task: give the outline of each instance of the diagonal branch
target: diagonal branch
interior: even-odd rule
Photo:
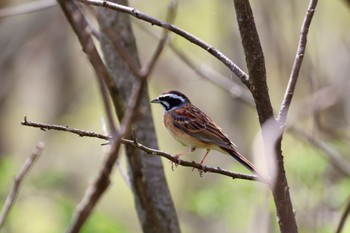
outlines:
[[[163,34],[159,41],[157,46],[154,52],[146,64],[140,69],[138,68],[139,66],[134,60],[131,55],[127,50],[120,42],[119,36],[115,32],[111,30],[106,28],[102,28],[108,35],[111,40],[116,51],[123,59],[126,63],[130,70],[136,78],[142,79],[146,78],[150,75],[154,68],[165,46],[168,39],[169,31],[165,29],[163,30]],[[177,1],[173,0],[169,2],[168,11],[166,18],[167,21],[171,23],[174,21],[176,15]]]
[[[306,14],[304,20],[301,30],[300,35],[298,47],[295,59],[289,80],[283,100],[281,106],[277,120],[283,126],[285,125],[288,113],[295,89],[299,76],[299,74],[304,56],[306,48],[307,41],[307,37],[309,30],[310,25],[318,2],[318,0],[311,0]]]
[[[0,19],[3,18],[13,16],[17,16],[17,15],[30,13],[46,9],[57,5],[57,2],[54,0],[37,0],[37,1],[25,3],[20,4],[16,6],[5,8],[0,9]]]
[[[82,12],[75,2],[71,1],[63,0],[59,0],[58,2],[66,16],[67,19],[72,27],[78,38],[84,52],[87,56],[96,74],[96,76],[102,98],[108,121],[110,131],[112,135],[116,134],[116,129],[114,121],[113,122],[112,112],[108,95],[105,85],[106,84],[109,86],[113,86],[113,82],[108,71],[103,62],[93,41],[91,34],[91,28],[89,24],[85,18]],[[114,98],[113,101],[115,105],[122,105],[118,99]]]
[[[86,19],[74,1],[62,0],[58,0],[59,3],[68,20],[75,32],[96,73],[97,74],[101,92],[104,102],[112,134],[112,138],[111,142],[112,146],[110,151],[94,182],[88,187],[81,202],[77,206],[71,224],[67,232],[71,233],[75,232],[79,232],[99,200],[110,184],[110,175],[117,160],[119,155],[119,150],[123,137],[129,137],[131,130],[131,126],[137,115],[138,111],[138,107],[141,101],[142,93],[145,87],[148,76],[152,71],[164,47],[167,37],[167,33],[164,34],[164,39],[160,41],[154,55],[143,72],[139,71],[135,67],[131,67],[137,79],[133,84],[130,96],[128,101],[127,108],[121,122],[119,131],[117,132],[114,125],[106,89],[103,84],[106,83],[112,89],[115,85],[108,72],[94,45]],[[175,4],[168,9],[174,9]]]
[[[99,6],[104,7],[125,13],[130,15],[141,20],[151,23],[152,25],[156,25],[163,28],[167,29],[202,48],[211,54],[227,66],[232,72],[238,76],[245,85],[249,86],[249,78],[247,74],[242,70],[231,60],[225,55],[221,52],[209,44],[189,33],[169,23],[155,18],[145,14],[142,12],[134,8],[102,0],[77,0],[85,4]]]
[[[350,197],[347,204],[347,205],[342,215],[338,225],[337,228],[336,233],[341,233],[344,228],[346,221],[347,218],[350,214]]]
[[[241,179],[255,181],[259,181],[255,175],[250,175],[232,172],[220,168],[208,167],[207,166],[203,167],[201,164],[189,161],[182,160],[175,157],[165,152],[158,150],[150,148],[138,142],[136,139],[132,140],[125,139],[121,139],[121,143],[130,145],[142,150],[148,154],[153,155],[157,155],[163,157],[176,164],[180,166],[189,167],[201,170],[205,173],[212,173],[219,174],[235,179]],[[68,132],[76,134],[82,137],[90,137],[97,138],[105,140],[109,140],[112,138],[108,135],[105,135],[90,131],[73,128],[66,126],[47,124],[40,123],[28,121],[26,117],[21,123],[22,125],[36,128],[40,128],[42,130],[55,130]]]
[[[41,142],[37,144],[37,145],[31,154],[25,161],[15,178],[10,192],[7,197],[4,205],[1,211],[0,216],[0,230],[3,225],[7,216],[15,201],[17,197],[20,185],[24,178],[41,154],[43,149],[44,149],[44,143]]]
[[[133,86],[128,107],[121,122],[119,132],[116,131],[112,118],[112,115],[104,82],[113,85],[108,72],[94,45],[87,23],[84,16],[74,1],[60,0],[58,2],[75,32],[83,48],[83,50],[87,55],[97,75],[107,114],[112,135],[112,146],[110,151],[93,184],[88,187],[82,200],[78,205],[75,210],[72,222],[67,232],[79,232],[99,200],[110,184],[110,176],[116,161],[118,158],[122,137],[129,134],[132,122],[134,121],[137,112],[136,109],[140,102],[140,97],[146,78],[138,80]]]

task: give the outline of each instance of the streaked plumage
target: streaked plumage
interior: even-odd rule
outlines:
[[[176,155],[179,157],[193,151],[197,148],[203,148],[208,150],[200,162],[202,165],[210,150],[216,150],[230,155],[254,173],[259,174],[252,164],[244,157],[236,151],[235,146],[227,137],[219,126],[214,122],[202,111],[191,103],[189,99],[183,94],[177,91],[169,91],[159,96],[150,102],[155,103],[160,103],[164,108],[163,123],[173,137],[182,144],[190,148],[190,151]]]

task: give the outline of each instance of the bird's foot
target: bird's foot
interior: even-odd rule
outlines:
[[[196,168],[198,172],[200,177],[203,177],[203,175],[206,171],[206,166],[202,166],[204,165],[200,163],[200,165],[199,163],[200,167],[198,167],[198,164],[193,161],[193,164],[197,165],[197,167],[193,167],[192,170],[193,172]]]
[[[181,165],[180,155],[175,155],[174,157],[177,161],[176,162],[170,161],[171,165],[171,168],[174,172],[174,164],[176,168],[178,165]]]

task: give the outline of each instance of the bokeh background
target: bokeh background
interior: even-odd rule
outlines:
[[[18,170],[39,140],[46,144],[42,156],[24,181],[17,201],[4,227],[0,232],[53,233],[64,231],[68,225],[75,207],[80,200],[86,188],[95,176],[107,150],[100,139],[83,138],[67,133],[53,131],[45,132],[37,129],[20,126],[25,115],[30,120],[45,123],[68,125],[72,127],[99,132],[103,132],[103,109],[92,69],[58,5],[29,14],[0,18],[0,199],[3,203]],[[309,33],[307,49],[289,118],[290,124],[332,150],[345,165],[350,163],[350,136],[349,132],[350,112],[349,98],[350,50],[350,5],[340,0],[324,0],[319,2]],[[162,160],[183,233],[208,232],[278,232],[277,220],[272,199],[259,184],[208,174],[200,178],[197,172],[187,168],[177,167],[173,172],[168,161]],[[328,154],[296,133],[288,131],[283,140],[283,148],[288,179],[300,232],[334,232],[350,197],[350,179],[348,173],[340,172],[329,159]],[[193,103],[210,115],[224,130],[235,143],[240,151],[253,161],[253,151],[259,155],[260,148],[253,148],[260,131],[255,110],[223,88],[200,76],[180,59],[171,49],[166,48],[150,80],[149,90],[151,98],[170,89],[176,89],[188,95]],[[301,26],[309,1],[272,0],[268,1],[251,1],[266,61],[269,89],[274,109],[278,112],[294,59]],[[180,0],[175,24],[207,42],[222,51],[245,71],[245,62],[232,1],[192,0]],[[112,184],[82,232],[140,232],[131,191],[116,169]],[[206,52],[178,36],[172,35],[172,44],[186,55],[200,70],[236,93],[246,94],[244,86],[227,68]],[[160,35],[161,29],[133,19],[133,27],[136,35],[141,61],[146,62],[158,42],[151,34]],[[152,106],[161,150],[174,154],[184,150],[182,146],[175,142],[162,126],[162,110],[160,106]],[[130,5],[157,18],[164,19],[168,2],[152,0],[145,1],[133,0]],[[241,172],[248,172],[229,157],[213,151],[205,162],[210,165]],[[12,7],[27,1],[1,0],[0,8]],[[188,160],[199,160],[203,152],[199,150],[188,156]],[[314,95],[327,89],[326,95]],[[350,232],[349,222],[343,232]],[[121,155],[121,164],[125,171],[124,159]]]

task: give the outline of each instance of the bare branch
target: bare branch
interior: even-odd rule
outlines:
[[[120,42],[119,36],[114,32],[110,30],[103,28],[106,32],[111,40],[113,41],[113,45],[117,53],[121,56],[128,66],[130,70],[136,78],[143,78],[148,77],[153,70],[158,59],[164,48],[168,38],[169,31],[165,29],[163,30],[163,34],[153,54],[149,60],[139,71],[139,66],[134,60],[128,52]],[[176,14],[176,9],[177,5],[176,1],[170,1],[168,8],[168,13],[166,18],[168,22],[173,22]]]
[[[43,149],[44,149],[44,143],[40,142],[39,142],[31,154],[25,161],[15,178],[10,192],[7,197],[4,205],[1,211],[0,216],[0,230],[3,225],[9,213],[9,212],[13,205],[18,195],[18,193],[20,185],[24,178],[41,154]]]
[[[346,220],[347,216],[348,217],[350,213],[350,197],[348,201],[348,202],[343,214],[342,215],[336,231],[336,233],[341,233],[344,227]]]
[[[129,135],[131,130],[131,124],[135,119],[139,104],[141,100],[141,96],[142,91],[145,87],[146,81],[148,76],[151,72],[162,50],[163,50],[166,39],[162,40],[156,50],[155,54],[149,64],[145,73],[140,75],[140,71],[134,70],[137,80],[133,85],[127,109],[121,122],[119,133],[115,130],[106,90],[103,82],[111,82],[109,74],[101,59],[98,54],[97,50],[94,45],[88,25],[81,11],[73,1],[59,0],[59,3],[67,18],[77,35],[85,53],[87,54],[91,63],[94,68],[97,75],[107,114],[112,134],[112,148],[100,170],[98,177],[95,180],[87,189],[82,200],[76,208],[72,222],[67,232],[78,232],[86,221],[99,200],[110,184],[110,174],[118,158],[120,145],[123,137]],[[128,57],[128,53],[123,53]],[[164,36],[167,37],[167,32]],[[119,46],[121,51],[122,46]],[[126,60],[130,62],[133,60]],[[131,68],[135,69],[136,66]]]
[[[90,131],[82,130],[73,128],[66,126],[49,124],[45,124],[29,121],[28,121],[26,115],[21,123],[22,125],[27,126],[38,128],[39,128],[44,131],[49,130],[53,130],[64,131],[76,134],[82,137],[90,137],[97,138],[105,140],[110,140],[111,138],[108,134],[108,136]]]
[[[298,81],[299,75],[306,48],[307,41],[307,37],[312,19],[318,2],[318,0],[311,0],[306,14],[304,20],[301,30],[300,35],[298,47],[295,59],[289,80],[288,84],[281,106],[277,120],[283,126],[285,125],[288,113],[290,106],[294,93],[297,81]]]
[[[141,76],[149,76],[153,69],[160,55],[163,50],[168,38],[169,31],[165,29],[164,28],[162,37],[159,42],[157,47],[151,58],[141,70],[140,69]],[[177,1],[172,0],[174,1],[170,1],[168,8],[168,12],[165,20],[171,24],[174,22],[176,14],[177,5]]]
[[[116,130],[114,121],[112,116],[112,112],[105,84],[108,84],[109,86],[113,86],[113,81],[110,76],[108,71],[103,62],[94,44],[91,34],[91,29],[83,14],[78,6],[73,2],[69,2],[64,0],[60,0],[59,3],[68,20],[77,36],[81,45],[91,64],[94,69],[99,86],[103,101],[108,121],[109,128],[112,135],[116,134]],[[117,99],[113,99],[114,104],[122,105]]]
[[[75,2],[66,0],[58,0],[59,3],[68,20],[78,37],[84,51],[87,55],[98,77],[98,81],[109,123],[110,128],[112,135],[112,145],[111,150],[101,168],[98,176],[93,183],[93,184],[88,187],[82,200],[76,208],[72,222],[67,232],[78,232],[86,221],[99,200],[110,184],[110,174],[117,159],[119,154],[119,150],[122,137],[129,132],[139,102],[139,97],[143,87],[143,82],[139,82],[135,83],[130,101],[130,104],[122,121],[119,132],[116,131],[113,120],[110,104],[108,100],[107,92],[103,82],[107,83],[111,87],[115,87],[104,64],[101,59],[93,42],[87,21],[85,20],[84,16]],[[115,104],[121,104],[115,98]]]
[[[198,163],[182,160],[175,157],[165,152],[158,150],[150,148],[138,142],[136,139],[132,140],[125,139],[121,139],[121,143],[131,145],[142,150],[148,154],[161,156],[180,166],[195,168],[201,170],[204,172],[220,174],[226,176],[230,177],[234,179],[257,180],[257,177],[254,175],[249,175],[231,172],[220,168],[209,167],[205,166],[204,168]],[[55,125],[49,124],[45,124],[29,121],[25,118],[26,119],[20,123],[23,125],[38,128],[42,130],[56,130],[68,132],[76,134],[82,137],[86,136],[87,137],[92,137],[101,139],[106,140],[110,140],[111,136],[97,133],[90,131],[82,130],[65,126]]]
[[[267,85],[266,76],[266,69],[264,55],[260,41],[254,18],[254,15],[249,0],[233,0],[234,6],[236,13],[236,20],[238,24],[240,32],[242,44],[244,49],[247,66],[249,73],[250,86],[248,86],[253,96],[256,105],[259,121],[261,127],[265,150],[269,156],[274,156],[274,162],[272,165],[277,167],[269,172],[275,170],[273,187],[271,187],[277,214],[279,220],[278,223],[282,233],[298,233],[296,219],[289,191],[288,182],[286,176],[282,152],[281,147],[282,135],[275,119]],[[273,135],[277,135],[276,140],[271,140]]]
[[[173,25],[145,14],[138,10],[134,8],[102,0],[77,0],[86,4],[104,7],[119,11],[125,13],[126,13],[139,19],[169,30],[204,49],[215,57],[223,63],[235,74],[241,79],[241,81],[247,85],[249,85],[249,78],[247,74],[242,70],[231,60],[221,52],[212,46],[191,34]]]
[[[217,72],[213,71],[208,65],[201,65],[200,67],[192,62],[190,58],[183,52],[175,46],[171,42],[167,45],[181,61],[195,72],[199,77],[207,80],[226,91],[234,98],[236,98],[244,103],[250,107],[254,107],[255,105],[252,98],[250,93],[246,88],[242,87],[233,81]],[[135,23],[138,26],[149,35],[155,38],[160,39],[158,35],[149,30],[143,25],[139,23]]]
[[[57,5],[57,2],[54,0],[37,0],[39,1],[30,2],[17,5],[17,6],[5,8],[0,9],[0,19],[2,18],[24,14],[35,12],[37,11],[46,9]]]

